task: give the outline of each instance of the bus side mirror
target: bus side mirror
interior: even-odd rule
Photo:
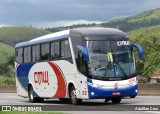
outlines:
[[[89,60],[89,58],[87,48],[83,47],[85,46],[77,45],[78,48],[82,51],[85,63],[86,62],[90,61]]]
[[[139,58],[141,61],[144,57],[143,51],[142,47],[136,44],[132,44],[133,47],[137,48],[139,54]]]

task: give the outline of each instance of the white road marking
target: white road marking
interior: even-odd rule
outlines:
[[[152,113],[156,114],[160,114],[160,111],[145,111],[148,113],[151,113],[154,114]]]
[[[9,102],[7,101],[0,101],[0,102],[4,103],[2,102]]]

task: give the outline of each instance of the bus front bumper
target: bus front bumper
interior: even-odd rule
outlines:
[[[103,99],[107,98],[120,97],[126,97],[128,96],[133,97],[137,96],[138,85],[131,86],[127,88],[123,89],[108,90],[104,89],[106,90],[100,88],[96,88],[88,85],[88,91],[89,99],[101,99],[105,98]]]

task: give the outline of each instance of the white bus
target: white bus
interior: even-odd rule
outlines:
[[[138,83],[136,70],[135,65],[135,60],[133,51],[133,47],[137,48],[139,53],[139,58],[143,60],[143,51],[141,47],[136,44],[132,44],[127,35],[123,32],[119,30],[110,28],[79,28],[75,29],[72,29],[50,34],[28,41],[16,44],[15,49],[15,58],[16,80],[16,86],[18,95],[24,97],[29,97],[29,102],[35,102],[42,101],[46,98],[58,98],[63,101],[69,100],[73,104],[77,104],[81,103],[83,99],[105,99],[105,103],[110,100],[114,103],[119,103],[123,97],[129,96],[132,98],[136,97],[137,93],[137,83]]]

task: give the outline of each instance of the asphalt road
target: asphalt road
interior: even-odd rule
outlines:
[[[28,100],[28,98],[18,97],[16,93],[0,93],[0,103],[1,107],[4,106],[12,106],[12,109],[12,110],[16,110],[19,108],[13,108],[14,107],[23,107],[21,108],[27,107],[39,107],[39,109],[37,108],[37,110],[48,111],[56,111],[78,114],[83,114],[87,113],[94,114],[106,114],[106,112],[107,110],[107,113],[111,113],[113,114],[118,112],[119,114],[123,113],[129,113],[126,111],[132,111],[131,114],[136,114],[137,112],[137,111],[141,114],[152,113],[156,114],[160,114],[160,96],[137,96],[137,97],[133,99],[127,98],[122,99],[121,103],[119,104],[112,104],[111,100],[107,103],[104,102],[104,99],[94,100],[84,100],[82,104],[77,106],[71,104],[65,103],[63,103],[57,99],[47,99],[43,102],[39,103],[30,103]],[[115,112],[110,112],[113,111]],[[83,111],[85,112],[82,112]]]

